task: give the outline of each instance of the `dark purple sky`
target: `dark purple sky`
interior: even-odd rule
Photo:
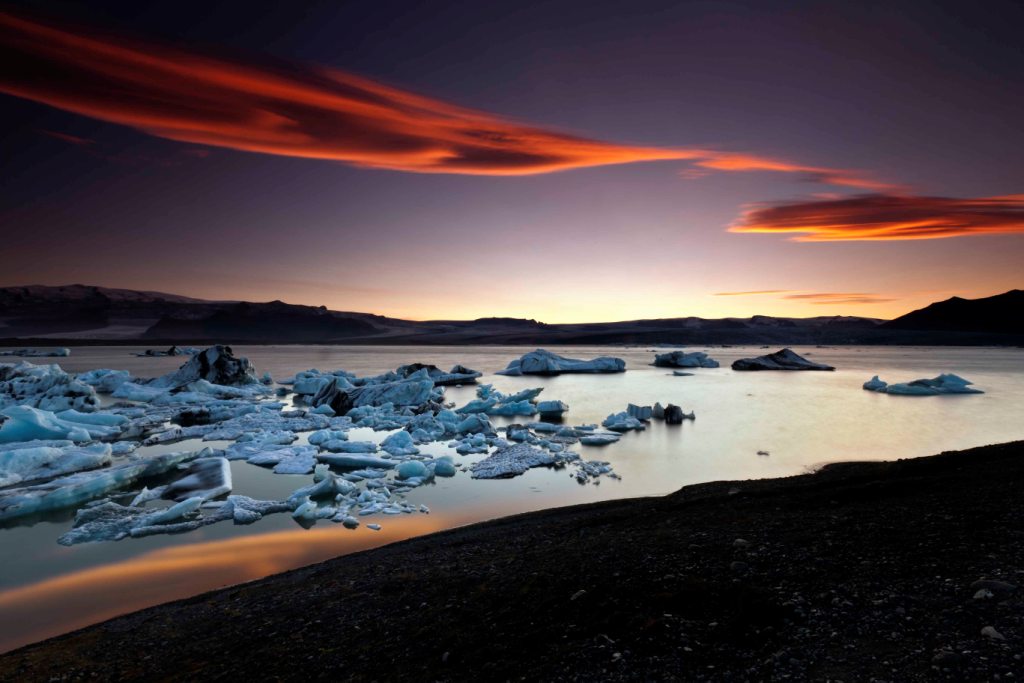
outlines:
[[[950,295],[983,296],[1023,285],[1024,234],[1024,9],[1017,3],[907,5],[852,3],[589,3],[291,3],[267,10],[248,3],[163,3],[151,8],[105,2],[7,4],[0,28],[0,98],[3,114],[0,209],[3,253],[0,285],[84,283],[158,290],[212,298],[275,299],[415,318],[515,315],[556,322],[678,316],[859,314],[886,317]]]

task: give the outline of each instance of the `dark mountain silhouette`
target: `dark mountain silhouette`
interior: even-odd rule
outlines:
[[[1024,333],[1024,291],[1017,289],[993,296],[974,300],[954,297],[911,312],[884,324],[885,328],[903,330],[952,331],[1016,334]]]
[[[76,285],[56,287],[34,286],[0,288],[0,338],[7,345],[32,345],[117,343],[156,346],[210,342],[232,343],[459,344],[553,345],[558,344],[759,344],[1018,344],[1024,342],[1022,319],[1024,293],[1016,290],[1001,295],[972,301],[956,298],[932,305],[889,322],[856,316],[825,316],[809,318],[789,318],[758,315],[747,318],[710,319],[689,317],[589,323],[549,324],[530,319],[492,317],[469,320],[411,321],[364,313],[333,311],[323,306],[294,305],[282,302],[209,301],[163,293]]]

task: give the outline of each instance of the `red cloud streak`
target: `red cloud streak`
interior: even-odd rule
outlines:
[[[981,235],[1024,233],[1024,195],[978,198],[959,198],[883,195],[864,195],[841,199],[756,206],[747,211],[729,228],[731,232],[792,234],[796,241],[870,241],[934,239]]]
[[[334,160],[362,166],[414,172],[495,175],[527,175],[585,167],[659,160],[685,160],[707,169],[731,171],[775,171],[797,173],[823,183],[878,189],[885,186],[850,171],[815,167],[732,152],[622,145],[592,140],[511,122],[487,113],[467,109],[383,85],[334,69],[246,64],[170,47],[142,44],[53,27],[0,12],[0,91],[89,117],[131,127],[166,139],[275,155]]]

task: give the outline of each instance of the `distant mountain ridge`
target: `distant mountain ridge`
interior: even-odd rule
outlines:
[[[931,304],[924,308],[914,311],[888,322],[883,326],[889,329],[943,331],[961,331],[1014,334],[1024,332],[1024,290],[1014,289],[1007,292],[989,297],[971,300],[955,297]]]
[[[589,323],[551,324],[529,319],[494,317],[466,320],[411,321],[365,313],[332,311],[323,306],[298,305],[281,302],[210,301],[164,293],[79,285],[57,286],[34,285],[0,288],[0,340],[9,345],[33,343],[126,343],[151,345],[212,342],[257,343],[401,344],[805,344],[1013,344],[1024,342],[1021,313],[1024,293],[1019,290],[974,301],[956,297],[907,314],[892,321],[853,316],[824,316],[809,318],[789,318],[758,315],[747,318],[710,319],[691,317]]]

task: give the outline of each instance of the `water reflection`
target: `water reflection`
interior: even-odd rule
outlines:
[[[439,515],[419,515],[385,527],[378,533],[353,533],[341,527],[319,527],[308,531],[300,529],[164,548],[124,561],[81,570],[21,587],[0,592],[0,651],[5,651],[125,613],[171,600],[187,597],[220,587],[249,581],[290,569],[316,563],[339,555],[367,549],[458,525],[460,519]]]

